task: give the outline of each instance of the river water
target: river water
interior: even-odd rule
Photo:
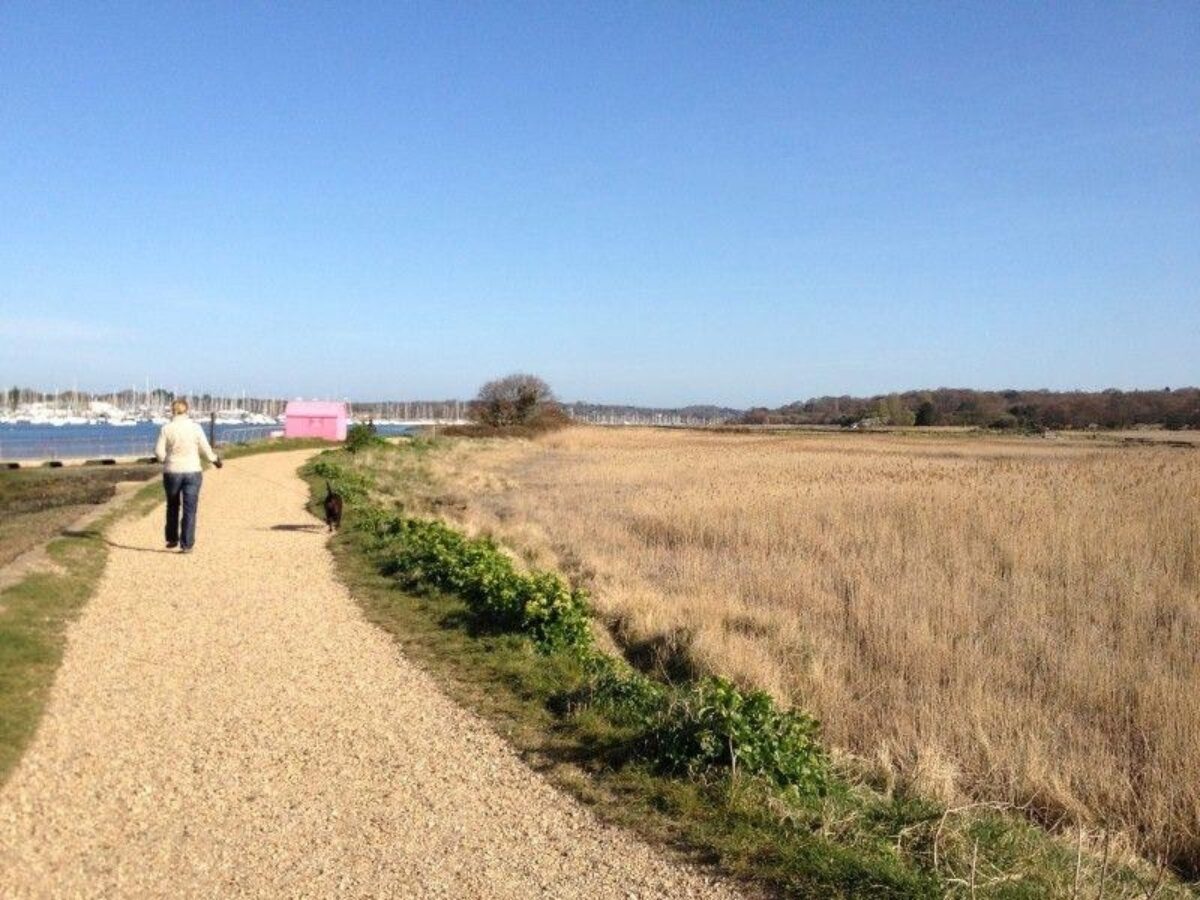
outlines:
[[[106,424],[62,426],[0,423],[0,461],[82,459],[152,455],[160,426],[146,421],[132,426],[115,426]],[[218,445],[263,440],[275,432],[282,432],[283,425],[230,425],[216,424],[216,440]],[[403,426],[380,426],[379,433],[388,435],[403,434],[411,430]]]

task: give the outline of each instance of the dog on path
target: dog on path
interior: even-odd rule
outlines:
[[[340,528],[343,511],[343,498],[332,489],[331,484],[326,481],[327,495],[324,501],[325,520],[330,533]]]

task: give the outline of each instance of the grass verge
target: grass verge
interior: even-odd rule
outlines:
[[[4,565],[30,549],[43,545],[71,523],[99,504],[106,502],[114,496],[117,483],[125,481],[146,481],[159,473],[156,467],[145,465],[87,466],[49,469],[24,469],[0,472],[0,565]]]
[[[159,485],[154,481],[144,486],[116,509],[110,511],[85,531],[74,532],[49,542],[46,553],[56,569],[35,572],[0,593],[0,785],[4,782],[35,732],[65,648],[67,626],[74,620],[95,590],[109,553],[102,532],[120,516],[145,514],[158,503]]]
[[[48,554],[62,571],[34,573],[0,594],[0,784],[7,777],[34,732],[65,646],[65,631],[94,589],[104,566],[107,550],[100,537],[59,538],[49,545]]]
[[[411,589],[412,579],[395,578],[366,533],[350,527],[331,541],[339,572],[369,619],[393,635],[408,654],[433,674],[451,697],[490,720],[534,768],[594,807],[603,818],[628,826],[697,860],[711,863],[783,897],[1178,897],[1195,895],[1165,874],[1065,843],[1017,817],[983,805],[951,810],[919,797],[877,790],[844,767],[833,772],[822,792],[806,795],[782,792],[766,780],[729,771],[710,770],[691,777],[668,774],[639,752],[639,728],[617,708],[579,701],[593,688],[587,664],[571,649],[539,648],[528,637],[487,627],[460,592]],[[424,473],[422,459],[437,446],[417,440],[394,450],[395,459],[337,453],[321,455],[329,465],[346,469],[361,498],[350,505],[349,520],[407,506],[415,493],[425,506],[436,489]],[[306,469],[315,508],[324,496],[325,476]],[[374,484],[381,470],[393,474],[386,484]]]

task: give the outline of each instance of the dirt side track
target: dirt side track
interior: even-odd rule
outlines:
[[[454,705],[383,633],[366,622],[335,576],[323,533],[303,509],[306,490],[294,471],[310,451],[249,456],[205,475],[196,552],[188,556],[162,551],[160,511],[113,527],[109,563],[96,594],[70,632],[68,649],[39,732],[0,795],[0,869],[5,897],[351,896],[433,898],[736,897],[736,890],[663,858],[633,837],[603,824],[529,770],[483,722]]]

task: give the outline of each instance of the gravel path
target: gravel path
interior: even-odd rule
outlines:
[[[205,475],[196,551],[188,557],[162,551],[160,511],[113,527],[109,562],[99,590],[71,630],[69,647],[38,734],[0,795],[0,890],[4,897],[130,897],[331,896],[438,898],[629,898],[736,897],[735,890],[663,858],[631,835],[609,827],[538,777],[480,720],[456,706],[376,628],[367,623],[335,577],[323,534],[303,510],[304,487],[294,473],[306,452],[249,456]]]

